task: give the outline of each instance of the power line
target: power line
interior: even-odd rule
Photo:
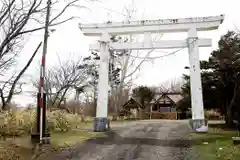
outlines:
[[[13,84],[15,82],[5,81],[1,81],[0,79],[0,83],[5,83],[3,84],[8,83],[9,84]],[[18,82],[15,84],[28,84],[25,82]]]
[[[162,56],[150,57],[143,57],[137,56],[127,55],[134,58],[143,59],[149,59],[150,60],[162,58],[170,56],[186,48],[184,47],[181,48],[177,50]],[[197,39],[195,40],[189,44],[187,45],[189,45],[197,41]]]
[[[100,5],[95,3],[92,3],[92,5],[94,5],[106,10],[110,11],[111,12],[116,13],[123,16],[127,17],[128,15],[125,14],[111,9]]]
[[[135,56],[129,55],[130,57],[142,59],[157,59],[170,56],[184,49],[185,48],[181,48],[175,51],[162,56],[150,57],[145,57]]]

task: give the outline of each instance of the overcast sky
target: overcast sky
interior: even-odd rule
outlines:
[[[239,8],[240,2],[239,0],[170,0],[135,0],[135,5],[137,9],[137,13],[134,17],[133,20],[149,19],[153,20],[156,19],[177,18],[210,16],[214,16],[222,14],[225,14],[226,17],[223,23],[218,30],[209,32],[201,33],[197,34],[202,38],[212,38],[213,42],[213,46],[208,48],[200,48],[200,59],[207,59],[212,50],[217,48],[217,42],[222,35],[236,26],[240,28],[240,17],[239,19],[240,12]],[[49,39],[49,46],[47,56],[47,68],[57,63],[57,53],[63,61],[65,59],[70,59],[83,56],[87,56],[89,48],[88,47],[90,43],[96,43],[92,38],[84,37],[78,27],[78,23],[90,23],[112,21],[122,21],[126,19],[124,8],[131,6],[131,0],[102,0],[102,2],[88,3],[82,1],[81,5],[84,5],[91,10],[83,9],[79,10],[75,9],[66,12],[65,17],[75,15],[81,18],[64,24],[57,27],[53,27],[57,30],[53,33],[52,33]],[[180,77],[183,73],[188,73],[184,70],[184,66],[187,66],[189,62],[187,49],[184,49],[171,56],[153,61],[142,65],[140,72],[138,75],[138,79],[135,80],[135,84],[152,85],[157,85],[169,79],[176,77]],[[38,44],[43,38],[43,32],[37,32],[30,37],[23,51],[25,56],[20,56],[19,68],[23,66]],[[22,80],[23,81],[28,83],[31,78],[37,78],[39,74],[37,70],[41,52],[39,52],[34,62],[29,69]],[[15,99],[16,103],[26,104],[34,102],[29,93],[25,92],[21,96],[17,96]],[[183,39],[187,38],[185,34],[166,34],[161,38],[165,40]],[[164,53],[155,52],[150,56],[155,56],[164,55]],[[27,91],[32,90],[30,86],[25,86],[24,90]]]

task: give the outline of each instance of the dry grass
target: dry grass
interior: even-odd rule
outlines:
[[[205,118],[209,120],[224,120],[224,118],[218,111],[214,110],[206,110],[205,113]]]
[[[0,141],[0,160],[28,160],[32,159],[33,153],[33,147],[30,136],[33,129],[34,129],[36,116],[35,109],[29,109],[27,110],[13,110],[6,112],[0,113],[0,134],[2,139]],[[102,133],[90,132],[84,131],[80,129],[88,129],[92,128],[93,117],[82,116],[75,114],[71,114],[61,111],[47,112],[48,128],[51,132],[51,142],[50,151],[54,151],[61,148],[68,147],[81,142],[87,139],[98,136],[102,136]],[[127,118],[119,118],[118,116],[117,120],[123,120]],[[114,118],[110,115],[109,118],[111,120]]]
[[[14,153],[15,157],[14,159],[13,156],[8,156],[9,160],[21,159],[24,160],[30,160],[34,154],[33,151],[30,136],[24,136],[22,137],[18,137],[14,139],[8,139],[4,141],[1,141],[1,152],[9,155]],[[75,144],[80,143],[85,140],[94,137],[103,135],[101,134],[103,133],[90,132],[74,131],[71,131],[67,132],[63,132],[65,133],[59,132],[53,132],[51,135],[51,150],[48,151],[52,152],[50,151],[55,151],[60,149],[75,145]],[[2,159],[4,160],[8,160],[6,156],[4,158],[0,156],[0,160]]]
[[[35,125],[35,116],[36,118],[35,110],[24,110],[20,111],[17,110],[1,113],[0,114],[0,132],[1,136],[0,145],[0,160],[15,160],[19,159],[26,160],[30,160],[33,155],[32,145],[31,141],[30,134],[33,129]],[[52,131],[51,138],[52,143],[51,148],[56,149],[73,145],[82,141],[89,138],[100,135],[102,134],[91,132],[86,132],[81,131],[81,128],[92,128],[92,117],[86,117],[77,115],[69,114],[65,112],[59,111],[55,111],[47,113],[48,123],[49,129]]]

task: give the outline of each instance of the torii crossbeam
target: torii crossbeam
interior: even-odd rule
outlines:
[[[199,51],[198,47],[207,47],[211,46],[211,39],[198,39],[197,32],[202,31],[216,30],[223,21],[224,19],[224,14],[219,16],[175,19],[153,20],[138,21],[132,22],[128,21],[115,23],[111,22],[99,24],[79,24],[79,27],[85,36],[101,36],[99,43],[90,45],[90,50],[100,50],[100,66],[98,90],[97,111],[96,118],[94,122],[94,131],[105,131],[108,127],[108,121],[107,119],[108,115],[107,111],[108,105],[108,69],[109,49],[110,47],[117,50],[133,50],[156,49],[189,48],[190,69],[191,99],[192,114],[191,127],[194,132],[207,132],[207,122],[204,117],[204,112],[201,80],[199,58]],[[157,33],[184,32],[188,32],[188,40],[178,40],[162,41],[152,42],[151,37],[151,33]],[[141,43],[111,43],[110,40],[109,35],[126,35],[128,34],[144,34],[144,41]]]
[[[150,50],[154,48],[155,49],[169,49],[180,48],[184,48],[188,47],[188,40],[174,40],[168,41],[170,40],[159,40],[161,41],[156,41],[154,42],[148,41],[141,43],[119,43],[117,42],[113,43],[109,42],[109,47],[110,47],[116,50]],[[198,39],[198,46],[201,47],[211,47],[212,43],[211,39]],[[100,43],[96,43],[98,44],[91,44],[90,47],[91,50],[100,50]],[[146,38],[145,39],[146,41]]]

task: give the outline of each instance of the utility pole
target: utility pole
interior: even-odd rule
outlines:
[[[38,102],[37,125],[37,131],[39,132],[40,144],[44,143],[43,142],[43,138],[45,137],[46,121],[46,86],[44,81],[45,75],[46,65],[45,67],[46,61],[47,48],[48,38],[49,34],[48,33],[49,24],[50,14],[51,4],[51,0],[48,0],[47,3],[47,10],[45,24],[44,40],[43,45],[42,62],[40,70],[40,83],[38,97]]]

